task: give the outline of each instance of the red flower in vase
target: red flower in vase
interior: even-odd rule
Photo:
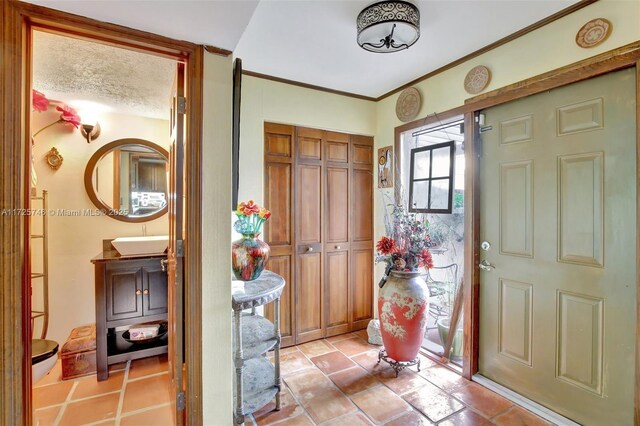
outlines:
[[[33,90],[32,93],[33,102],[32,105],[35,111],[40,112],[46,111],[48,109],[50,102],[46,97],[45,95],[40,92],[36,90]]]
[[[81,123],[81,119],[76,110],[72,108],[67,105],[63,104],[62,106],[56,106],[56,110],[61,111],[60,120],[61,120],[71,124],[77,129]]]
[[[428,249],[424,248],[421,252],[419,256],[420,262],[420,266],[422,266],[428,269],[434,268],[432,255]]]
[[[241,202],[238,210],[246,216],[250,216],[254,214],[258,214],[260,211],[260,207],[256,204],[255,204],[253,200],[249,200],[247,203],[243,202]]]
[[[397,249],[395,241],[391,238],[384,236],[377,242],[376,246],[377,250],[381,253],[385,255],[388,255],[392,253]]]

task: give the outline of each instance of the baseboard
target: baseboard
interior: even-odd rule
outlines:
[[[472,378],[473,381],[489,389],[539,416],[555,425],[564,426],[580,426],[579,424],[531,400],[495,382],[479,374],[475,374]]]

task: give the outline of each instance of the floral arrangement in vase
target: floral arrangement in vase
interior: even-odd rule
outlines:
[[[258,239],[261,232],[262,225],[272,216],[270,211],[255,204],[253,200],[246,202],[240,202],[235,213],[238,218],[234,225],[235,231],[241,234],[242,238],[232,243],[232,267],[235,278],[242,281],[251,281],[257,279],[262,272],[269,258],[270,248],[265,242]]]
[[[380,327],[384,348],[378,357],[390,363],[398,375],[400,370],[410,365],[419,364],[418,352],[426,329],[429,297],[429,293],[420,268],[429,269],[433,267],[433,260],[429,248],[428,223],[419,215],[408,213],[401,204],[392,204],[391,212],[387,211],[385,216],[386,234],[375,244],[378,251],[376,262],[385,262],[387,266],[384,276],[381,281],[378,302]]]
[[[402,205],[393,205],[391,214],[385,217],[386,234],[375,244],[378,251],[376,262],[384,261],[387,265],[386,275],[392,270],[404,272],[415,272],[421,267],[429,269],[433,266],[433,259],[430,251],[431,239],[429,235],[429,223],[425,220],[421,220],[417,214],[408,213]]]

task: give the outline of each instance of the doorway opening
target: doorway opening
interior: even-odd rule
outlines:
[[[427,271],[425,277],[429,291],[429,309],[427,327],[422,346],[426,353],[460,371],[463,365],[463,317],[462,313],[464,257],[464,182],[465,178],[464,133],[464,119],[460,115],[444,121],[410,129],[401,133],[399,154],[396,163],[401,184],[398,195],[410,212],[423,215],[428,223],[429,249],[433,255],[434,267]],[[450,329],[455,329],[455,333],[450,333]]]
[[[145,419],[164,419],[153,424],[181,424],[183,407],[176,406],[177,394],[183,392],[182,377],[184,358],[182,293],[170,295],[169,276],[182,274],[181,261],[166,265],[172,251],[170,240],[176,240],[175,229],[182,229],[170,204],[172,194],[181,199],[184,186],[174,184],[185,175],[183,154],[178,164],[168,167],[178,149],[182,152],[185,115],[177,113],[176,85],[184,84],[185,60],[136,51],[97,41],[31,27],[31,76],[32,100],[31,126],[32,143],[28,164],[32,199],[28,209],[34,212],[28,225],[30,238],[24,254],[30,266],[29,282],[33,295],[24,308],[33,312],[31,325],[32,361],[47,355],[47,368],[32,369],[33,422],[86,424],[106,420],[135,422],[142,412]],[[111,243],[120,237],[136,237],[135,244],[160,244],[151,248]],[[154,397],[148,397],[150,387],[154,388]],[[44,366],[40,359],[33,365]]]

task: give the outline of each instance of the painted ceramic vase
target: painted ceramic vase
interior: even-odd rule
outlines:
[[[268,260],[270,252],[270,248],[268,244],[263,241],[259,240],[257,236],[252,234],[243,234],[242,238],[232,243],[232,268],[236,279],[244,281],[251,281],[257,279],[262,272]]]
[[[379,291],[378,304],[381,331],[384,347],[388,356],[397,361],[412,361],[416,358],[422,343],[427,323],[428,305],[428,288],[420,272],[407,272],[391,271],[386,283]]]

